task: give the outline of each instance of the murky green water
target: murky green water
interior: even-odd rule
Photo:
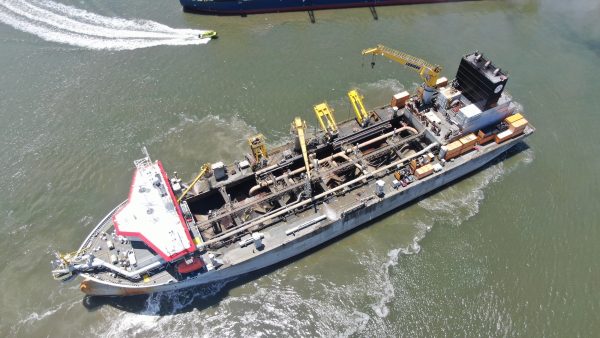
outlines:
[[[86,0],[63,3],[108,17],[143,18],[177,28],[216,29],[222,38],[204,45],[159,46],[130,50],[97,50],[53,42],[0,23],[0,267],[0,336],[46,337],[87,336],[331,336],[597,336],[600,329],[598,314],[600,306],[599,147],[600,5],[595,1],[493,1],[380,8],[375,22],[367,9],[316,12],[317,24],[310,24],[306,13],[236,17],[207,17],[184,14],[175,0],[150,3],[146,1]],[[461,55],[478,48],[511,74],[508,87],[538,131],[519,152],[462,181],[311,254],[267,272],[209,290],[193,290],[124,301],[83,298],[75,283],[62,286],[50,278],[51,251],[75,249],[104,214],[126,197],[134,159],[140,157],[143,145],[170,170],[189,178],[206,161],[238,159],[246,149],[244,137],[260,130],[273,145],[287,140],[290,120],[298,114],[314,125],[312,105],[327,99],[340,119],[350,114],[344,92],[357,86],[365,96],[368,107],[384,103],[401,88],[413,89],[419,81],[416,74],[382,59],[373,70],[360,54],[360,49],[383,43],[445,66],[444,75],[454,77]],[[113,38],[90,41],[97,48]],[[0,15],[8,13],[2,6],[13,1],[0,0]]]

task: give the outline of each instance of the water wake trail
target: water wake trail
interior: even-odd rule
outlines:
[[[151,20],[132,20],[103,16],[48,0],[0,0],[0,22],[4,23],[24,32],[33,34],[45,40],[95,50],[130,50],[162,45],[187,45],[206,44],[210,39],[202,39],[198,36],[207,31],[192,29],[175,29]]]
[[[418,202],[418,206],[426,212],[410,220],[415,226],[416,234],[412,241],[408,246],[388,251],[386,260],[379,265],[372,268],[371,276],[376,280],[375,285],[379,285],[380,289],[371,290],[377,300],[371,306],[376,315],[380,318],[386,318],[389,313],[388,303],[392,301],[396,295],[396,288],[401,287],[392,278],[391,269],[398,264],[399,257],[406,255],[418,254],[421,249],[419,242],[423,239],[436,223],[446,223],[459,225],[477,214],[481,203],[485,197],[484,193],[486,188],[491,184],[499,181],[522,164],[527,165],[533,161],[534,155],[533,150],[525,150],[517,156],[517,163],[497,162],[485,170],[462,182],[460,187],[455,185],[448,187],[441,191]],[[378,260],[377,254],[373,253],[363,264],[370,266],[372,262]]]

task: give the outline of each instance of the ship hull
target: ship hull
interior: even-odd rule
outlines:
[[[362,225],[372,221],[413,201],[468,174],[481,168],[523,140],[528,135],[523,135],[484,153],[474,153],[471,159],[424,182],[415,185],[404,192],[385,197],[376,203],[348,212],[338,220],[325,226],[317,227],[308,234],[268,252],[254,257],[238,264],[219,270],[177,282],[159,285],[129,286],[115,284],[100,280],[86,274],[81,274],[85,279],[81,285],[81,290],[89,295],[104,296],[124,296],[169,291],[209,284],[234,278],[263,269],[303,253],[335,238]]]
[[[211,1],[179,0],[185,12],[191,12],[216,15],[241,15],[280,12],[303,11],[346,8],[361,7],[368,7],[413,4],[448,2],[448,0],[380,0],[376,1],[372,0],[270,0]]]

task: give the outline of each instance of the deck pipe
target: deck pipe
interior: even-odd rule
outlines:
[[[252,196],[259,190],[285,178],[286,175],[289,176],[295,175],[306,171],[306,167],[300,167],[288,173],[279,176],[274,179],[267,180],[250,188],[249,195]],[[374,138],[367,141],[354,146],[359,149],[367,146],[379,141],[395,135],[403,131],[407,130],[415,134],[419,133],[416,129],[408,126],[405,126]],[[354,147],[349,148],[349,149],[341,151],[326,158],[319,160],[318,163],[321,164],[335,158],[342,158],[347,161],[350,161],[349,157],[346,154],[350,153]],[[356,165],[359,170],[363,171],[363,169],[357,162]]]
[[[246,225],[228,232],[224,233],[219,236],[197,245],[198,248],[201,249],[211,244],[221,241],[250,228],[254,226],[286,213],[294,209],[298,208],[335,192],[360,181],[384,171],[397,165],[422,155],[438,145],[438,143],[434,142],[420,151],[412,155],[391,163],[372,172],[367,173],[336,187],[326,191],[309,199],[303,201],[296,204],[292,207],[287,207],[279,211],[261,219],[255,220]]]
[[[399,160],[372,172],[365,174],[345,183],[304,201],[300,201],[301,196],[294,202],[267,216],[261,219],[255,220],[248,224],[240,228],[225,233],[220,236],[199,244],[196,248],[201,249],[208,245],[230,237],[245,230],[302,206],[319,199],[355,183],[392,167],[396,165],[409,160],[422,154],[437,145],[437,143],[433,143],[414,155]],[[94,257],[90,264],[78,264],[72,266],[72,271],[79,271],[83,272],[92,268],[103,267],[108,269],[122,276],[130,279],[139,278],[144,273],[159,267],[166,263],[162,259],[134,271],[128,271],[98,258]],[[388,137],[404,130],[410,130],[415,133],[417,132],[414,128],[408,127],[403,127],[398,130],[385,134],[356,146],[359,148],[364,147],[380,140]],[[333,155],[333,157],[344,157],[350,159],[345,155],[346,150]],[[114,209],[115,210],[121,206],[124,202]],[[276,180],[283,178],[280,175]],[[104,223],[105,219],[99,223],[100,224]],[[306,168],[300,168],[301,172]]]
[[[132,271],[128,271],[98,258],[94,258],[91,264],[81,264],[73,266],[73,271],[84,271],[88,270],[92,268],[100,267],[104,267],[127,278],[132,279],[139,279],[142,274],[146,272],[154,269],[164,265],[165,261],[161,259],[153,263],[136,270]]]

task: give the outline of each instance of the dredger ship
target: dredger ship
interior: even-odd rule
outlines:
[[[305,121],[295,117],[291,127],[293,142],[269,150],[262,135],[249,137],[249,153],[230,165],[219,162],[205,164],[192,182],[185,184],[175,174],[169,177],[160,161],[153,161],[145,150],[143,158],[136,161],[128,198],[103,218],[73,254],[57,254],[52,273],[57,280],[68,280],[80,275],[80,290],[89,295],[124,296],[172,290],[227,280],[265,268],[316,247],[392,211],[400,211],[402,206],[480,168],[520,142],[534,131],[510,95],[504,92],[509,76],[479,51],[462,56],[455,80],[449,81],[441,75],[441,67],[385,46],[379,45],[363,51],[363,55],[381,55],[417,71],[424,81],[415,93],[401,92],[391,96],[389,104],[371,109],[365,108],[361,94],[356,89],[348,92],[349,104],[357,117],[341,122],[336,121],[333,111],[326,102],[313,106],[320,132],[308,133]]]

